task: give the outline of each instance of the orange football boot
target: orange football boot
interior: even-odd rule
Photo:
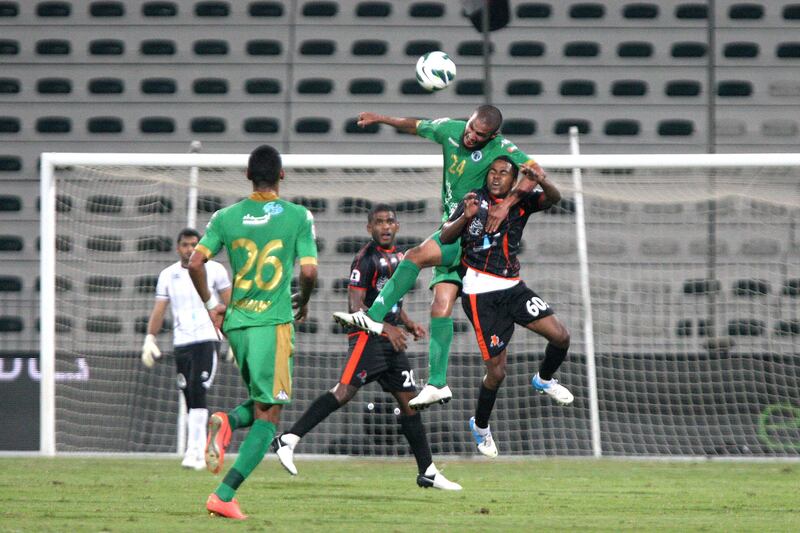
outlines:
[[[225,451],[230,442],[232,433],[227,414],[222,412],[216,412],[209,417],[208,426],[208,432],[205,454],[205,460],[207,469],[214,474],[220,473],[224,465],[224,457]]]
[[[207,498],[206,507],[210,514],[237,520],[244,520],[248,517],[241,512],[238,501],[234,498],[229,502],[223,502],[214,492]]]

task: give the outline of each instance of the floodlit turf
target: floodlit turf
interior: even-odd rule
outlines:
[[[383,461],[371,460],[325,461],[297,459],[300,475],[292,479],[270,455],[240,489],[239,502],[250,519],[241,524],[207,516],[203,502],[221,478],[207,473],[181,470],[178,459],[0,458],[0,531],[135,531],[153,533],[164,531],[361,531],[437,533],[443,531],[528,531],[551,530],[574,531],[796,531],[800,529],[800,463],[680,462],[676,463],[602,460],[439,461],[449,478],[463,484],[464,490],[457,494],[416,487],[413,460]]]

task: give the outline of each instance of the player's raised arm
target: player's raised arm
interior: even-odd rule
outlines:
[[[360,112],[358,118],[358,126],[363,128],[373,124],[385,124],[393,127],[398,131],[402,133],[413,134],[417,134],[417,125],[419,120],[415,118],[403,118],[391,117],[370,112]]]
[[[547,199],[550,203],[541,205],[542,210],[558,202],[561,198],[560,193],[551,182],[547,181],[546,173],[539,164],[532,160],[528,160],[527,162],[519,165],[520,173],[524,179],[518,180],[513,188],[502,202],[490,207],[485,229],[487,233],[495,233],[499,227],[501,222],[507,217],[509,209],[518,202],[525,196],[543,182],[548,183],[552,196],[542,187]]]
[[[477,214],[479,206],[476,192],[469,192],[460,203],[456,210],[451,217],[443,226],[441,232],[440,239],[443,244],[449,244],[455,242],[461,234],[468,223]]]

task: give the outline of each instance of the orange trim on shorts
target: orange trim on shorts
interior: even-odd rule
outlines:
[[[473,324],[477,339],[478,344],[483,360],[489,360],[490,358],[489,352],[486,346],[479,320],[477,308],[477,294],[470,294],[469,297],[472,314]]]
[[[353,350],[349,358],[340,380],[340,383],[349,384],[354,372],[363,353],[364,349],[369,337],[366,332],[358,332],[359,337]]]

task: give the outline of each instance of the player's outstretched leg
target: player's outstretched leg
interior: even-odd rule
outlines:
[[[568,389],[559,383],[557,379],[553,378],[549,380],[542,380],[538,372],[532,377],[531,384],[535,390],[550,397],[561,405],[568,405],[574,402],[574,396]]]
[[[209,417],[205,455],[205,463],[208,470],[214,474],[218,474],[224,468],[224,459],[225,451],[230,442],[232,433],[228,415],[222,412],[216,412]]]
[[[485,456],[492,458],[497,457],[498,451],[489,426],[485,428],[478,427],[475,422],[475,417],[471,417],[469,420],[469,427],[477,446],[478,451]]]
[[[235,498],[227,502],[221,500],[216,494],[212,493],[208,498],[206,504],[207,511],[213,516],[218,516],[238,520],[243,520],[247,518],[240,509],[238,502]]]
[[[335,321],[344,327],[355,327],[373,335],[381,335],[383,331],[383,322],[372,320],[362,309],[353,313],[339,312],[334,312],[333,317]]]
[[[452,393],[448,385],[440,388],[430,384],[426,384],[416,397],[409,401],[409,406],[416,410],[422,410],[433,404],[444,404],[448,402],[452,399]]]
[[[284,433],[275,437],[271,444],[271,449],[277,456],[280,463],[288,473],[294,476],[298,475],[298,470],[294,464],[293,457],[294,448],[300,439],[298,436],[290,433]]]
[[[437,469],[434,463],[431,463],[424,473],[417,476],[417,485],[423,488],[434,488],[443,490],[456,491],[462,490],[462,485],[447,479],[442,472]]]

